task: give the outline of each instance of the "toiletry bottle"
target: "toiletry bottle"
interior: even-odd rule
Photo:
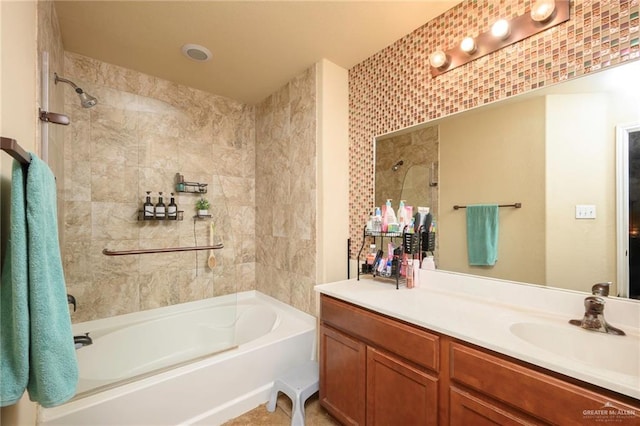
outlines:
[[[178,173],[176,176],[177,176],[176,191],[179,192],[184,192],[185,190],[184,176]]]
[[[397,217],[399,225],[399,230],[400,232],[404,232],[404,228],[409,224],[409,222],[406,216],[405,201],[406,200],[400,200]]]
[[[167,207],[167,218],[170,220],[176,220],[177,218],[177,206],[175,202],[174,193],[171,193],[170,203]]]
[[[154,206],[151,202],[151,198],[150,195],[151,191],[147,191],[146,193],[146,197],[145,202],[143,206],[144,214],[144,220],[150,220],[154,218]]]
[[[397,228],[398,224],[396,216],[394,211],[391,205],[391,199],[387,199],[384,209],[382,223],[383,232],[397,232]],[[389,228],[391,224],[391,229]]]
[[[376,246],[375,244],[370,244],[370,248],[368,253],[366,259],[367,264],[372,265],[375,259],[377,253]]]
[[[165,219],[165,213],[166,213],[165,209],[165,205],[163,202],[163,198],[162,196],[163,192],[159,192],[159,200],[157,204],[155,206],[155,218],[158,219]]]
[[[407,262],[406,271],[406,284],[408,289],[414,288],[414,280],[413,263],[413,259],[412,259]]]
[[[420,287],[420,277],[419,273],[420,269],[420,261],[417,259],[413,259],[413,286],[416,287]]]
[[[379,207],[376,207],[374,215],[373,226],[373,231],[376,232],[382,232],[382,216],[381,211]]]

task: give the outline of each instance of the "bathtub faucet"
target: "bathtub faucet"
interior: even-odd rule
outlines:
[[[91,345],[93,343],[91,337],[90,339],[89,334],[88,332],[83,335],[74,336],[74,342],[75,348],[76,350],[81,348],[85,346]]]

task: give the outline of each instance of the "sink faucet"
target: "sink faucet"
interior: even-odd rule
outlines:
[[[625,335],[624,331],[610,325],[606,321],[604,317],[604,311],[605,301],[603,297],[608,296],[610,283],[597,283],[592,288],[592,292],[593,296],[586,297],[584,303],[585,309],[585,313],[582,320],[574,319],[569,321],[570,324],[579,326],[584,329],[588,330],[601,332],[616,335]]]

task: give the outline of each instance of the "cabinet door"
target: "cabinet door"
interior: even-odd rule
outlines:
[[[320,388],[319,395],[321,405],[341,423],[347,425],[365,425],[365,391],[366,345],[359,341],[323,324],[320,328]]]
[[[497,407],[466,392],[451,386],[450,391],[450,426],[465,426],[469,425],[480,426],[502,425],[506,426],[519,425],[528,425],[532,422],[520,418],[514,414]]]
[[[424,372],[404,362],[390,354],[368,347],[367,352],[367,425],[401,425],[405,426],[416,425],[436,425],[438,418],[437,404],[438,380]]]

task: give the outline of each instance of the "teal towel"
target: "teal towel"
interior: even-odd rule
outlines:
[[[7,252],[2,273],[0,345],[1,402],[2,406],[10,405],[18,401],[27,388],[30,399],[46,407],[52,407],[63,403],[74,396],[78,379],[78,368],[67,302],[65,285],[58,239],[55,178],[47,165],[31,153],[31,160],[26,177],[20,165],[14,163],[12,179],[11,210],[11,225]]]
[[[74,396],[78,380],[78,367],[69,312],[67,302],[66,289],[59,245],[57,221],[56,187],[54,175],[45,163],[32,154],[32,159],[28,169],[26,198],[27,202],[29,290],[30,354],[29,380],[27,388],[31,400],[39,403],[46,408],[62,404]]]
[[[28,296],[27,249],[27,231],[25,198],[25,176],[22,167],[18,162],[14,160],[12,172],[10,215],[10,226],[3,265],[0,288],[0,406],[7,406],[16,403],[22,396],[28,383],[29,369],[29,319]]]
[[[492,266],[496,264],[498,249],[498,225],[499,208],[497,204],[479,204],[477,205],[469,205],[466,209],[468,261],[470,265]]]

